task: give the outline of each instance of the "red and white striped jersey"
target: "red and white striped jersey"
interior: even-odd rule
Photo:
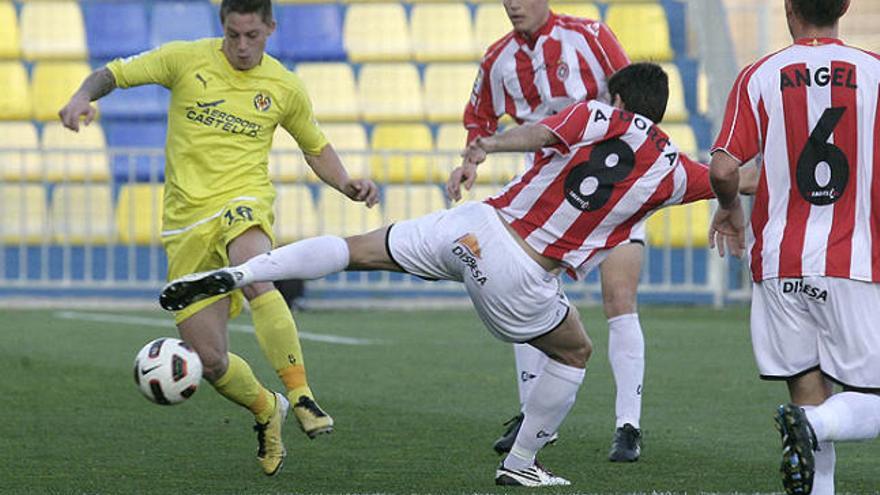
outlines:
[[[610,29],[601,22],[551,13],[548,20],[530,42],[520,34],[512,31],[490,46],[483,58],[474,85],[470,100],[466,107],[463,120],[468,133],[468,143],[479,137],[490,136],[496,132],[499,118],[507,113],[520,124],[524,122],[536,122],[560,111],[576,102],[597,99],[607,101],[607,79],[615,72],[631,63],[620,44]]]
[[[573,276],[581,278],[601,262],[606,251],[630,239],[630,233],[641,224],[652,211],[665,206],[714,197],[709,181],[707,167],[681,154],[665,133],[646,118],[594,100],[576,104],[540,122],[559,138],[560,143],[537,153],[533,165],[497,195],[486,200],[532,248],[546,256],[563,262]]]
[[[804,39],[757,62],[742,71],[731,92],[722,129],[713,149],[724,151],[742,163],[762,154],[762,167],[748,234],[751,275],[755,281],[779,277],[826,276],[880,282],[880,110],[880,56],[850,47],[835,39]]]

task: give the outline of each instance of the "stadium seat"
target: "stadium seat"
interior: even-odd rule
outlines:
[[[342,12],[339,6],[334,4],[311,4],[309,5],[280,5],[275,10],[278,28],[274,36],[279,38],[279,54],[281,58],[296,60],[345,60],[346,55],[342,39]]]
[[[32,104],[27,74],[24,65],[18,61],[0,61],[0,88],[4,88],[0,93],[0,120],[21,120],[30,119],[32,114]]]
[[[438,125],[435,150],[445,152],[455,152],[456,156],[465,148],[468,132],[461,123],[454,124],[449,123]]]
[[[439,185],[431,184],[423,185],[389,185],[384,188],[383,195],[383,204],[385,216],[385,224],[418,217],[447,208],[443,192]]]
[[[31,96],[33,107],[33,117],[38,120],[45,121],[57,120],[59,111],[68,101],[73,94],[80,86],[83,81],[91,72],[90,66],[83,62],[40,62],[35,64],[32,74],[32,85]]]
[[[320,191],[317,209],[321,234],[328,234],[340,236],[347,236],[365,233],[378,228],[382,225],[382,216],[378,208],[368,208],[362,203],[352,201],[342,194],[328,186],[323,186]]]
[[[504,185],[521,172],[525,166],[523,153],[506,153],[504,154],[492,154],[488,156],[486,161],[478,166],[477,184],[492,184],[491,188]],[[438,159],[440,170],[450,171],[456,166],[461,164],[460,152],[464,149],[467,136],[467,132],[461,124],[444,124],[438,127],[436,151],[443,153]]]
[[[155,182],[164,180],[164,149],[166,133],[166,122],[144,122],[110,121],[105,123],[105,131],[111,158],[111,175],[118,182],[143,181]]]
[[[425,70],[425,92],[424,99],[428,121],[435,122],[460,122],[471,93],[478,68],[477,64],[437,64],[429,64]]]
[[[708,245],[707,234],[710,222],[710,205],[708,201],[699,201],[693,203],[665,208],[651,215],[647,221],[647,231],[648,243],[653,246],[660,247],[668,246],[675,248],[691,247],[704,248]]]
[[[0,239],[6,244],[36,244],[46,241],[49,234],[49,228],[46,202],[47,198],[45,186],[36,184],[22,184],[0,183],[0,206],[3,212],[3,220],[0,224]]]
[[[55,187],[52,197],[51,212],[53,238],[54,242],[69,244],[84,244],[107,243],[113,238],[114,230],[114,224],[110,185],[61,184]]]
[[[675,65],[670,63],[663,63],[662,66],[669,76],[669,90],[670,92],[664,122],[686,122],[689,114],[686,106],[684,88],[681,73]]]
[[[143,245],[159,243],[161,235],[163,191],[162,185],[150,184],[125,184],[120,187],[117,202],[115,220],[116,229],[121,243]]]
[[[4,181],[12,182],[17,181],[40,181],[45,178],[41,166],[37,133],[35,126],[29,122],[0,122],[0,177]]]
[[[345,47],[351,62],[399,61],[408,60],[411,55],[411,40],[405,12],[403,6],[398,3],[378,3],[376,4],[355,4],[348,7],[343,29]]]
[[[316,118],[322,121],[348,121],[360,119],[360,113],[354,77],[351,67],[346,63],[301,63],[296,66],[295,71],[305,85],[313,106]]]
[[[433,142],[430,129],[424,124],[380,124],[375,126],[371,138],[372,157],[371,162],[371,177],[376,181],[396,183],[421,183],[446,179],[435,165],[435,161],[428,156],[433,149]]]
[[[424,111],[421,86],[417,69],[414,65],[406,63],[390,63],[388,64],[366,64],[361,68],[359,80],[359,99],[364,119],[370,122],[385,121],[416,121],[424,119]]]
[[[166,118],[170,95],[169,91],[161,86],[152,84],[116,90],[100,100],[102,118],[106,120],[162,120]]]
[[[282,184],[275,188],[277,193],[275,202],[276,218],[275,224],[276,244],[289,243],[300,239],[317,236],[321,234],[319,217],[312,194],[308,186],[300,184]]]
[[[476,38],[476,48],[478,56],[482,57],[490,45],[512,30],[511,24],[503,7],[500,3],[488,3],[478,5],[476,11],[474,25],[474,30]]]
[[[495,185],[475,184],[470,191],[462,189],[462,201],[482,201],[488,198],[496,195],[501,192],[501,187]]]
[[[214,7],[205,2],[185,1],[157,1],[153,5],[150,35],[150,44],[155,47],[173,40],[194,40],[219,35],[219,19]]]
[[[299,147],[293,137],[282,127],[278,126],[275,131],[273,142],[269,158],[269,166],[270,176],[273,181],[290,182],[302,180],[306,177],[308,166]]]
[[[658,3],[622,3],[609,6],[606,17],[606,22],[618,38],[629,56],[633,60],[670,61],[673,57],[673,52],[670,41],[669,26],[665,11],[662,5]]]
[[[601,20],[601,16],[600,11],[597,5],[593,3],[579,2],[551,2],[551,8],[554,12],[571,16],[595,20]]]
[[[102,127],[98,122],[94,122],[88,126],[81,126],[80,131],[75,133],[67,129],[59,122],[46,123],[43,129],[41,143],[43,151],[42,158],[46,179],[53,182],[83,181],[88,182],[103,182],[109,179],[109,166],[105,139]]]
[[[79,3],[75,1],[60,0],[54,1],[25,3],[22,7],[20,19],[21,35],[21,48],[23,57],[28,61],[47,59],[87,59],[87,53],[83,18]]]
[[[699,149],[695,135],[690,125],[684,124],[663,124],[660,126],[667,134],[673,143],[677,146],[680,151],[685,153],[692,159],[697,160],[699,156]]]
[[[148,50],[150,45],[148,21],[146,3],[141,1],[111,1],[105,0],[97,1],[94,0],[82,3],[85,22],[87,40],[90,56],[94,59],[108,60],[113,58],[130,56]]]
[[[17,16],[14,5],[9,1],[0,1],[0,59],[15,59],[19,58],[21,52],[20,39],[20,33]]]
[[[367,159],[369,150],[366,132],[361,124],[355,123],[337,123],[335,124],[325,124],[321,126],[323,132],[340,156],[350,176],[357,178],[370,178],[369,164]],[[314,177],[313,173],[309,170],[310,177]]]
[[[473,60],[475,56],[475,43],[470,11],[465,3],[450,3],[448,4],[424,4],[414,6],[411,13],[411,24],[413,49],[415,60],[420,62],[443,61],[466,61]]]

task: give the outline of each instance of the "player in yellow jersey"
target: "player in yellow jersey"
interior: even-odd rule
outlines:
[[[296,139],[309,165],[322,180],[355,201],[376,204],[379,190],[371,180],[350,178],[337,155],[316,124],[308,96],[300,80],[275,59],[264,53],[267,38],[276,29],[270,0],[223,0],[219,9],[224,38],[170,43],[133,57],[114,61],[90,74],[59,114],[64,125],[75,132],[96,117],[93,102],[115,89],[157,83],[171,90],[166,147],[166,170],[162,240],[168,257],[169,280],[189,273],[241,263],[272,248],[273,207],[275,192],[268,173],[268,156],[276,126],[281,125]],[[280,431],[290,406],[308,437],[333,431],[333,420],[317,404],[308,385],[296,326],[284,299],[271,283],[256,283],[235,292],[198,301],[176,312],[176,322],[182,338],[193,346],[203,362],[205,377],[221,395],[250,410],[255,415],[259,445],[258,458],[266,475],[274,475],[281,469],[286,454]],[[245,297],[250,302],[258,343],[287,389],[286,395],[270,391],[257,380],[247,362],[227,350],[227,320],[240,312]]]

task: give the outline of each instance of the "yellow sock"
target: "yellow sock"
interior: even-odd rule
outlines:
[[[288,307],[279,291],[273,290],[257,297],[250,302],[257,339],[262,350],[272,366],[286,387],[288,396],[295,402],[299,396],[306,395],[313,398],[313,394],[308,385],[306,376],[305,365],[296,325]]]
[[[229,353],[228,357],[229,363],[226,373],[214,382],[213,386],[220,394],[231,401],[248,409],[252,412],[258,422],[265,423],[270,419],[275,407],[275,395],[259,383],[248,364],[239,356]]]

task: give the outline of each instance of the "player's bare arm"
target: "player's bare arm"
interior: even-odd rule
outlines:
[[[97,109],[90,103],[110,93],[116,86],[115,77],[109,69],[103,67],[96,70],[85,79],[81,86],[64,107],[59,112],[59,116],[64,126],[69,129],[78,132],[81,119],[88,126],[95,118]]]
[[[719,255],[724,256],[726,251],[737,257],[741,257],[745,248],[745,217],[739,197],[740,179],[740,162],[725,152],[718,152],[713,155],[710,165],[709,175],[711,184],[719,203],[719,207],[715,214],[709,229],[709,244],[711,248],[715,248],[717,243]]]
[[[752,196],[756,194],[759,178],[759,171],[756,165],[747,165],[740,168],[739,173],[740,173],[739,182],[739,194]]]
[[[378,203],[378,188],[372,180],[366,179],[352,179],[348,174],[339,156],[331,145],[327,144],[318,155],[304,154],[306,161],[322,181],[341,192],[354,201],[364,202],[368,208]]]

